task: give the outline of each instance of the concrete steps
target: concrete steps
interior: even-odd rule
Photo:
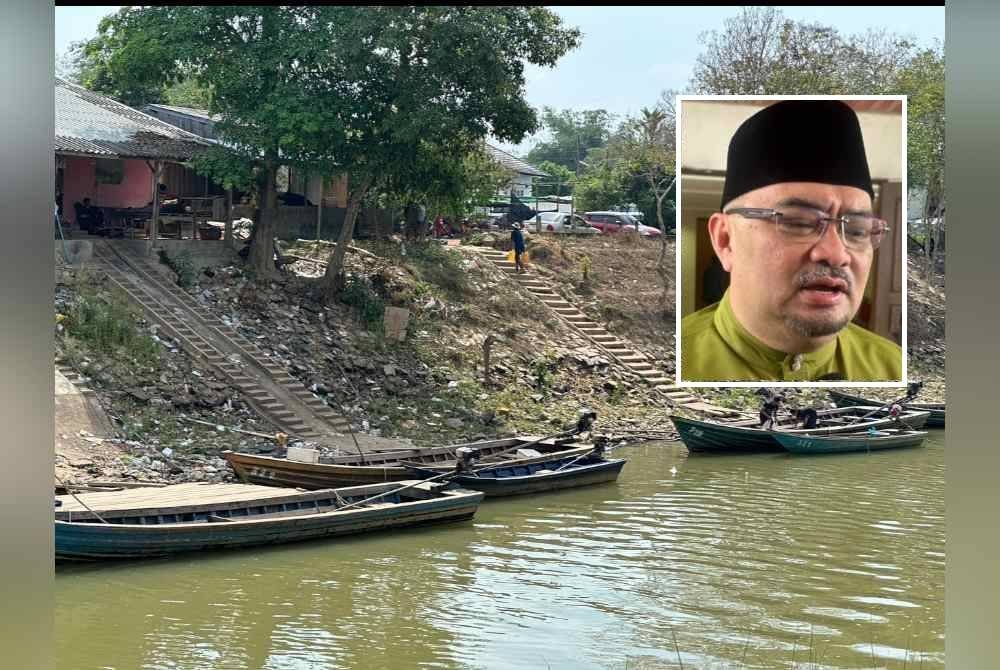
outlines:
[[[157,268],[145,260],[120,254],[106,244],[95,245],[95,259],[99,260],[113,282],[155,322],[187,351],[228,378],[250,405],[278,429],[295,437],[320,442],[334,442],[332,433],[343,433],[350,429],[348,420],[333,411],[261,349],[227,325],[206,307],[162,276]]]
[[[513,262],[507,260],[503,252],[483,250],[482,255],[538,299],[555,314],[611,356],[622,366],[649,384],[673,404],[714,416],[732,416],[735,412],[705,402],[689,391],[674,386],[672,380],[657,369],[649,358],[635,351],[632,346],[613,335],[578,308],[560,295],[546,282],[530,271],[517,273]]]

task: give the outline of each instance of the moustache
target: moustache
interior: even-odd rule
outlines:
[[[842,280],[846,284],[847,292],[852,292],[853,288],[853,282],[851,276],[843,269],[825,265],[820,265],[802,272],[796,276],[795,281],[797,288],[801,289],[821,279],[825,279],[834,278]]]

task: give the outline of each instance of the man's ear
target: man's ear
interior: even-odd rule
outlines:
[[[732,246],[731,233],[728,220],[725,214],[717,212],[712,215],[708,222],[708,231],[712,244],[714,250],[723,268],[727,272],[731,272],[732,268]]]

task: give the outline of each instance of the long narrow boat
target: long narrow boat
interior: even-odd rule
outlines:
[[[774,437],[787,451],[797,454],[822,454],[860,452],[921,446],[928,433],[924,431],[903,431],[895,429],[839,435],[818,436],[812,435],[794,435],[783,433],[775,433]]]
[[[608,460],[599,455],[584,453],[584,455],[569,455],[528,463],[506,464],[494,467],[481,466],[472,474],[458,475],[451,480],[453,486],[482,492],[488,497],[500,497],[553,491],[616,481],[626,461],[622,459]],[[438,469],[411,467],[411,472],[425,479],[438,473]]]
[[[358,455],[336,457],[316,464],[305,463],[286,459],[225,451],[223,455],[243,482],[275,486],[287,486],[313,489],[412,479],[412,473],[402,462],[452,469],[456,463],[456,450],[463,447],[474,449],[479,453],[481,461],[500,459],[497,463],[530,463],[556,454],[578,456],[592,447],[578,443],[561,444],[551,440],[537,442],[537,438],[518,437],[505,439],[406,451],[367,455],[364,463]],[[524,446],[539,452],[541,456],[518,456],[517,451]]]
[[[946,403],[911,403],[902,403],[902,408],[917,411],[929,411],[930,415],[927,420],[926,426],[932,428],[945,428]],[[830,389],[828,393],[836,404],[840,407],[857,406],[881,406],[885,404],[881,401]]]
[[[828,435],[866,431],[870,428],[878,430],[896,425],[894,419],[888,416],[888,409],[878,412],[872,416],[863,418],[874,409],[870,407],[849,407],[817,411],[818,425],[815,429],[798,428],[795,418],[782,418],[772,430],[763,430],[754,419],[728,423],[720,423],[677,416],[671,417],[681,439],[690,452],[780,452],[785,450],[774,437],[776,433],[823,435]],[[907,427],[916,430],[922,428],[930,413],[926,411],[905,410],[899,418]]]
[[[196,497],[190,484],[157,489],[157,497],[146,501],[106,493],[56,498],[65,505],[55,508],[55,554],[57,561],[140,558],[206,550],[242,548],[332,537],[401,527],[472,519],[484,494],[446,488],[439,484],[413,481],[307,492],[237,484],[211,485]],[[167,496],[178,504],[148,507]],[[385,494],[362,505],[340,509]],[[413,487],[395,491],[412,482]],[[79,500],[89,498],[85,508]]]

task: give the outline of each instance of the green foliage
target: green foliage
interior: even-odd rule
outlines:
[[[355,308],[359,319],[369,331],[382,332],[385,309],[385,304],[382,298],[375,291],[368,282],[361,278],[353,277],[347,281],[339,297],[342,302]]]
[[[137,316],[124,298],[116,294],[103,293],[83,284],[78,284],[76,297],[64,319],[65,338],[67,359],[72,363],[78,362],[86,351],[112,358],[132,360],[149,367],[159,367],[159,351],[157,343],[149,336],[140,332],[136,326]]]
[[[706,32],[698,37],[705,50],[697,56],[691,86],[694,93],[735,94],[888,94],[898,92],[894,84],[899,72],[913,56],[915,47],[911,39],[882,31],[871,30],[861,35],[844,36],[832,27],[787,19],[781,11],[771,7],[748,7],[723,22],[723,30]]]
[[[592,266],[592,261],[589,255],[583,255],[580,259],[579,265],[583,283],[584,282],[589,282],[589,274],[591,270]]]
[[[201,85],[194,77],[187,77],[168,86],[163,91],[163,97],[165,104],[204,110],[209,108],[211,101],[211,88]]]
[[[546,162],[557,164],[574,173],[577,169],[579,160],[585,158],[590,150],[605,146],[609,139],[614,116],[603,109],[576,111],[569,109],[558,111],[550,107],[544,107],[542,113],[542,125],[549,137],[535,145],[527,155],[526,160],[536,165]]]
[[[503,141],[519,141],[538,124],[533,110],[523,98],[525,62],[548,68],[579,43],[579,30],[563,28],[560,17],[546,8],[529,6],[145,6],[124,8],[101,24],[99,36],[88,44],[100,53],[101,72],[120,90],[146,86],[159,90],[166,84],[190,76],[212,91],[208,111],[221,117],[214,128],[227,149],[248,163],[263,162],[269,176],[278,162],[325,174],[351,169],[350,216],[340,241],[351,240],[357,208],[374,186],[399,193],[443,174],[445,182],[455,182],[455,157],[463,157],[488,133]],[[334,285],[342,270],[343,244],[331,254],[327,274]],[[259,224],[262,239],[270,239],[270,219],[266,215]],[[265,266],[256,246],[250,262]],[[463,189],[452,186],[444,190],[449,198]]]
[[[620,166],[613,166],[607,163],[601,163],[590,168],[577,179],[574,190],[574,204],[577,211],[581,212],[612,209],[620,206],[628,201],[627,188],[631,176]]]
[[[943,178],[945,138],[945,108],[944,91],[945,71],[944,52],[938,49],[927,49],[917,54],[901,71],[898,78],[898,92],[908,94],[907,109],[908,151],[907,155],[908,183],[933,189]]]
[[[551,175],[536,181],[533,190],[533,194],[538,197],[551,196],[567,196],[572,194],[575,175],[573,171],[561,164],[546,160],[536,164],[539,169]]]
[[[424,144],[419,152],[411,158],[408,171],[398,170],[385,181],[382,187],[383,195],[389,197],[402,210],[408,202],[425,202],[429,218],[440,216],[457,219],[469,214],[473,207],[483,205],[491,201],[498,190],[511,181],[515,174],[501,165],[490,156],[481,142],[469,140],[467,148],[463,149],[460,142],[452,146]]]
[[[168,255],[166,251],[161,248],[158,251],[159,261],[171,268],[177,276],[177,284],[181,287],[186,289],[193,286],[197,275],[191,252],[187,250],[182,251],[174,256]]]

